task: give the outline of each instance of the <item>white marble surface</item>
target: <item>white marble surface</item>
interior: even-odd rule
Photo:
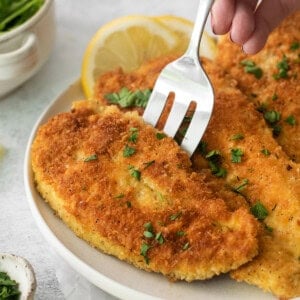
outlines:
[[[96,30],[103,24],[118,16],[141,13],[149,15],[174,14],[194,20],[198,1],[194,0],[185,1],[179,0],[91,0],[87,1],[75,0],[56,0],[57,30],[57,37],[53,52],[48,62],[32,79],[9,95],[0,100],[0,144],[5,147],[5,155],[0,161],[0,203],[1,207],[0,220],[0,252],[7,252],[20,255],[32,262],[36,275],[38,284],[36,299],[70,299],[75,300],[84,299],[115,299],[96,288],[69,267],[54,251],[41,234],[31,214],[24,191],[23,176],[23,163],[26,144],[33,126],[39,116],[49,103],[54,99],[75,80],[79,77],[82,57],[87,43]]]

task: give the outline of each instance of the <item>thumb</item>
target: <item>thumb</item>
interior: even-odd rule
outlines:
[[[249,54],[253,54],[257,52],[263,48],[269,35],[274,28],[278,26],[283,19],[292,13],[300,9],[300,0],[263,0],[258,7],[255,13],[255,28],[252,34],[248,40],[244,43],[243,48],[244,52]],[[297,23],[295,26],[299,26]]]

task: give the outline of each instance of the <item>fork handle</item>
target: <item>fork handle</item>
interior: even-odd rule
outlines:
[[[208,16],[209,13],[214,2],[214,0],[199,0],[199,4],[196,18],[191,36],[190,42],[187,50],[184,56],[188,56],[193,58],[197,60],[199,60],[199,52],[201,39]]]

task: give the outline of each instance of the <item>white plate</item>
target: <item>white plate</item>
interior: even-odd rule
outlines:
[[[232,280],[226,275],[216,277],[210,280],[190,283],[182,282],[171,282],[160,274],[149,273],[134,267],[111,256],[105,255],[88,245],[87,243],[75,236],[73,232],[57,217],[36,191],[33,180],[30,159],[30,148],[38,127],[45,122],[51,117],[57,113],[70,110],[71,104],[74,100],[79,100],[84,98],[79,82],[75,82],[47,108],[36,124],[32,132],[28,145],[25,158],[25,184],[26,192],[32,212],[33,216],[46,239],[69,264],[78,272],[98,287],[115,296],[122,299],[170,299],[174,300],[179,299],[207,299],[237,300],[258,299],[262,300],[275,299],[272,295],[268,294],[253,286],[248,285],[244,283],[238,283]]]

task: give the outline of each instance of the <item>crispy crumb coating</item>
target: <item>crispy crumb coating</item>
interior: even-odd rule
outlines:
[[[300,12],[297,12],[282,22],[282,23],[270,36],[264,49],[257,54],[250,56],[243,53],[238,46],[233,44],[227,36],[222,38],[219,46],[218,56],[215,62],[228,72],[237,82],[239,88],[247,95],[249,100],[262,112],[261,116],[263,117],[265,111],[269,111],[274,110],[280,113],[280,120],[277,124],[281,129],[279,134],[275,133],[278,142],[292,159],[300,163],[300,45],[300,32],[299,28],[300,20]],[[252,61],[264,72],[260,79],[256,78],[252,73],[245,72],[246,68],[242,63],[244,61]],[[288,121],[292,115],[295,120],[295,125]],[[279,76],[280,71],[282,75]]]
[[[204,181],[204,176],[193,171],[188,155],[170,138],[166,137],[160,140],[156,136],[157,130],[143,122],[136,112],[121,113],[115,106],[104,107],[95,102],[83,101],[74,104],[72,112],[57,115],[40,128],[32,147],[32,166],[37,187],[41,194],[62,219],[77,235],[104,252],[115,256],[145,270],[159,272],[174,280],[179,279],[190,281],[197,279],[205,279],[221,273],[230,271],[251,260],[257,253],[257,237],[258,223],[245,207],[231,212],[223,200],[215,195]],[[123,155],[126,147],[134,148],[135,152],[130,156]],[[137,133],[137,138],[132,141],[133,132]],[[141,251],[146,244],[147,250]]]
[[[214,86],[216,98],[214,113],[202,141],[207,143],[208,150],[219,150],[221,154],[222,167],[227,170],[227,176],[219,178],[211,174],[207,160],[198,151],[192,156],[193,170],[205,176],[205,181],[217,196],[223,198],[230,209],[234,210],[240,207],[252,207],[258,200],[266,207],[269,215],[261,223],[259,255],[251,262],[230,273],[234,279],[253,284],[280,297],[294,297],[300,295],[300,195],[300,165],[293,160],[284,146],[280,145],[280,139],[274,139],[272,131],[253,102],[239,89],[239,82],[216,64],[203,60],[205,68]],[[116,92],[125,86],[133,90],[139,86],[151,88],[154,81],[153,72],[159,72],[165,64],[174,59],[174,57],[166,57],[144,65],[134,73],[124,74],[121,70],[111,73],[107,79],[99,78],[99,84],[96,88],[99,101],[107,105],[104,95],[110,92]],[[243,155],[240,163],[232,163],[231,149],[242,149]],[[112,86],[109,78],[118,79],[119,85]],[[151,74],[150,79],[145,75],[136,76],[144,70]],[[242,134],[243,139],[231,139],[235,134]],[[164,113],[160,120],[163,124],[168,114]],[[250,74],[239,73],[241,78]],[[299,146],[295,136],[294,144]],[[244,184],[243,189],[235,191]],[[283,129],[282,136],[286,133]]]

